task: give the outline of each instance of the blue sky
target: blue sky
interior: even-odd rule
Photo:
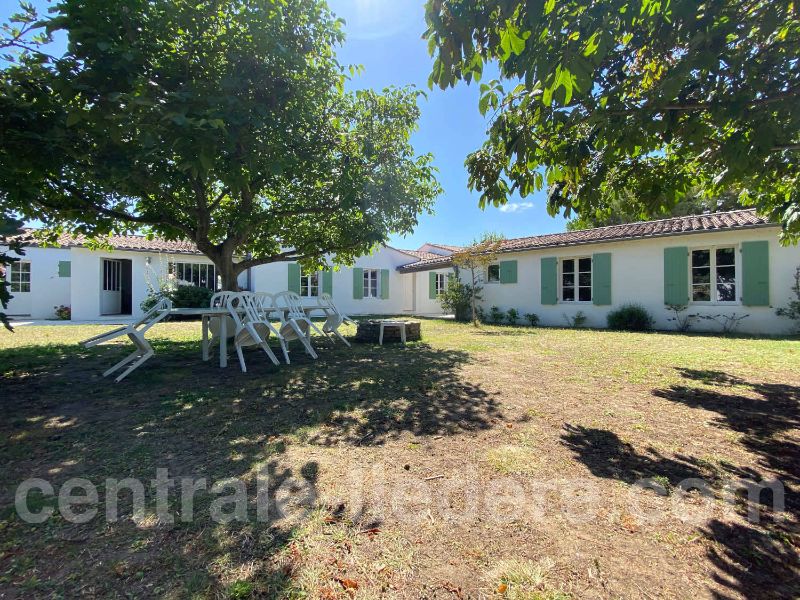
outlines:
[[[427,92],[428,98],[420,103],[422,115],[412,142],[418,153],[432,152],[439,174],[439,180],[445,191],[436,203],[434,215],[422,215],[416,231],[405,239],[395,235],[389,243],[402,248],[415,248],[427,241],[464,245],[486,231],[495,231],[511,237],[562,231],[565,223],[563,218],[551,218],[545,211],[545,191],[524,198],[513,197],[503,211],[492,207],[482,210],[478,207],[478,194],[467,190],[468,176],[463,162],[468,153],[480,147],[485,137],[486,122],[478,111],[479,85],[458,84],[453,90],[428,89],[427,81],[432,61],[427,52],[426,42],[420,38],[425,28],[423,2],[419,0],[328,0],[333,12],[346,20],[347,42],[337,51],[340,63],[364,65],[364,72],[353,80],[351,87],[359,87],[381,89],[387,86],[412,84]],[[0,20],[5,21],[16,5],[15,0],[3,0],[0,4]],[[63,51],[64,39],[58,39],[53,52]],[[34,5],[45,8],[50,4],[45,0],[34,0]]]

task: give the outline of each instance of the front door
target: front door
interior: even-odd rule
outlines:
[[[10,292],[13,297],[10,301],[8,307],[7,314],[12,315],[30,315],[32,303],[31,294],[31,261],[15,261],[10,266],[8,273],[9,288]]]

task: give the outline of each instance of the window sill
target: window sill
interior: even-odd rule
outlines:
[[[569,301],[559,300],[558,303],[560,305],[593,305],[593,301],[592,300],[586,301]]]
[[[690,301],[689,306],[693,306],[720,307],[729,307],[742,306],[741,302],[738,301],[734,302],[728,302],[694,301]]]

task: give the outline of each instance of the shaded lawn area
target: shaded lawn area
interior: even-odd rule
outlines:
[[[0,397],[4,417],[0,423],[0,597],[335,598],[547,598],[628,597],[792,598],[798,596],[798,492],[800,488],[800,341],[669,334],[629,334],[602,331],[469,326],[441,320],[422,320],[423,341],[406,345],[330,347],[318,342],[320,360],[312,361],[294,346],[291,365],[275,367],[255,351],[247,352],[248,374],[240,373],[234,355],[226,371],[199,359],[199,322],[161,323],[151,333],[157,355],[119,385],[102,378],[100,373],[128,351],[127,343],[82,350],[75,343],[108,328],[91,326],[20,327],[13,335],[0,334]],[[105,478],[153,480],[159,467],[175,478],[242,479],[248,488],[248,519],[224,524],[209,518],[217,494],[197,492],[192,521],[182,522],[180,484],[168,496],[175,523],[160,522],[150,501],[144,514],[132,518],[130,493],[119,496],[120,520],[109,523],[101,516],[83,524],[69,523],[58,513],[38,526],[22,522],[13,510],[15,488],[28,477],[46,478],[57,491],[68,478],[84,476],[99,487],[102,515]],[[732,505],[724,501],[724,483],[739,478],[782,481],[787,511],[771,511],[772,494],[764,492],[758,504],[741,497]],[[268,474],[270,520],[256,520],[256,473]],[[710,499],[678,487],[688,477],[708,481]],[[30,508],[55,505],[54,498],[31,493]],[[657,489],[640,490],[634,483],[652,477]],[[744,517],[759,508],[758,524]]]

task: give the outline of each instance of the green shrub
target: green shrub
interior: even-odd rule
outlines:
[[[487,316],[485,311],[483,307],[481,306],[476,306],[476,314],[478,321],[482,323],[486,323],[487,321]]]
[[[164,297],[171,300],[175,308],[204,308],[210,306],[210,300],[214,292],[208,288],[192,285],[180,285],[170,290],[163,290],[157,293],[151,290],[148,295],[140,304],[141,309],[146,312],[152,308]]]
[[[608,328],[616,330],[637,331],[646,331],[652,329],[654,321],[652,316],[643,306],[636,304],[626,304],[610,312],[607,317]]]
[[[450,277],[444,292],[438,295],[438,299],[444,310],[455,315],[455,320],[465,322],[470,321],[471,317],[471,306],[473,294],[473,289],[471,285],[463,283],[457,277]],[[478,293],[480,292],[480,288],[478,288]]]
[[[178,285],[175,289],[170,292],[169,296],[173,303],[173,306],[177,308],[193,308],[208,307],[212,296],[214,292],[208,288],[192,285]]]
[[[516,325],[518,321],[519,317],[518,310],[512,308],[507,311],[506,315],[506,319],[509,325]]]
[[[568,327],[580,328],[585,324],[588,318],[582,310],[579,310],[574,316],[570,316],[564,312],[563,315]]]
[[[539,316],[537,314],[533,313],[526,313],[524,316],[525,318],[528,322],[531,327],[533,327],[537,326],[540,320]]]
[[[502,322],[504,318],[504,313],[496,306],[492,306],[490,309],[489,319],[491,323],[498,324]]]

